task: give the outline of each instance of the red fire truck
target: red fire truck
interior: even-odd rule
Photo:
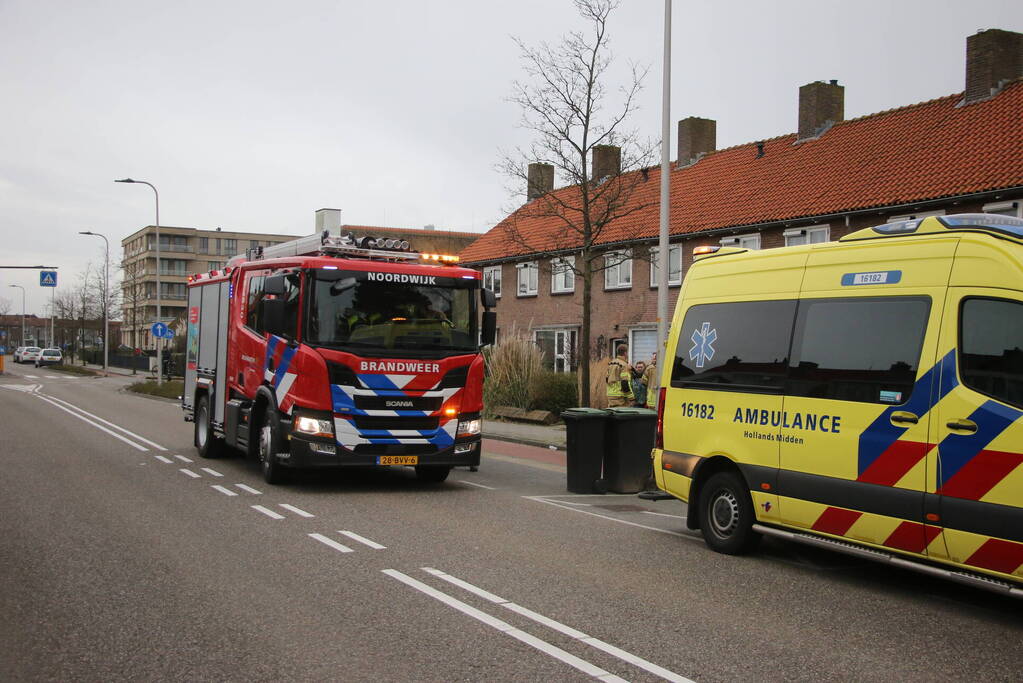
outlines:
[[[267,483],[281,483],[291,468],[414,465],[418,479],[443,482],[454,465],[478,466],[484,368],[480,347],[493,342],[496,330],[495,293],[481,287],[479,272],[457,266],[457,256],[413,252],[407,241],[324,233],[253,251],[231,259],[223,270],[192,276],[189,283],[186,365],[182,404],[186,421],[194,422],[195,445],[201,458],[213,458],[232,447],[259,461]]]

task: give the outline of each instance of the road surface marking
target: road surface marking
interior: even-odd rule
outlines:
[[[158,455],[153,457],[157,458],[156,459],[164,463],[171,464],[174,462],[170,459],[166,457],[161,455]]]
[[[313,518],[314,515],[300,509],[289,504],[279,504],[279,506],[296,514],[303,517],[308,518]]]
[[[160,451],[166,451],[167,449],[158,444],[128,430],[128,429],[99,417],[83,409],[76,405],[62,399],[47,395],[44,398],[58,402],[92,418],[97,421],[120,431],[143,443],[147,444]]]
[[[45,396],[37,393],[36,395],[42,400],[97,428],[98,429],[124,442],[141,451],[148,451],[149,449],[126,438],[109,429],[108,429],[84,416],[65,407]]]
[[[285,517],[274,511],[260,505],[252,505],[251,508],[274,519],[284,519]]]
[[[32,393],[36,390],[39,385],[32,384],[26,385],[9,385],[5,384],[0,386],[4,388],[27,393]]]
[[[235,485],[242,490],[255,495],[261,495],[262,492],[246,485],[240,483]]]
[[[188,463],[192,463],[194,461],[182,455],[174,455],[174,457],[184,462]]]
[[[643,511],[643,514],[653,515],[678,519],[684,520],[688,517],[681,515],[675,515],[671,514],[661,513],[650,511]]]
[[[228,496],[238,496],[237,493],[223,486],[219,485],[211,485],[211,489],[212,488]]]
[[[201,475],[198,474],[190,470],[185,468],[181,468],[179,471],[185,474],[190,477],[195,478],[201,478]]]
[[[560,648],[516,628],[509,624],[400,572],[392,569],[384,569],[383,573],[483,623],[599,680],[620,682],[624,680]]]
[[[701,538],[695,535],[678,532],[645,525],[581,509],[577,507],[569,507],[562,501],[556,501],[550,500],[543,496],[523,496],[525,499],[543,503],[562,509],[596,517],[621,524],[635,527],[671,535],[695,541],[702,542]]]
[[[496,490],[495,487],[488,486],[474,482],[465,480],[456,480],[461,483],[480,488],[490,490]]]
[[[210,468],[206,468],[204,467],[199,469],[206,472],[213,476],[218,477],[223,477],[223,474],[220,473]]]
[[[499,597],[481,588],[433,568],[423,567],[423,571],[455,585],[484,599],[506,608],[520,615],[544,625],[565,635],[604,652],[666,680],[676,683],[693,683],[691,680],[607,643],[533,611]]]
[[[385,549],[385,546],[384,546],[350,531],[344,530],[340,530],[337,532],[353,540],[368,546],[371,548],[379,550]]]
[[[26,375],[28,374],[24,375],[25,378],[36,379],[38,379],[38,376],[32,375]]]
[[[308,536],[342,553],[349,553],[354,552],[352,549],[337,542],[323,535],[315,533],[310,533]]]

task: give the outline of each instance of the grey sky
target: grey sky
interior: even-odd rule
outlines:
[[[310,234],[315,208],[340,207],[345,223],[485,231],[515,202],[494,169],[498,150],[523,141],[516,108],[505,101],[512,80],[522,75],[512,34],[533,45],[582,26],[569,0],[333,2],[104,1],[76,2],[0,1],[0,264],[58,264],[62,286],[68,286],[87,261],[102,262],[102,240],[76,235],[91,228],[110,237],[115,272],[121,238],[153,220],[152,192],[146,186],[114,185],[112,179],[129,176],[154,182],[161,192],[161,222],[167,225]],[[1016,0],[697,2],[676,0],[674,6],[672,121],[692,114],[717,119],[719,148],[795,131],[798,86],[815,80],[838,79],[846,88],[846,118],[948,95],[963,89],[965,37],[983,28],[1023,31],[1023,15]],[[653,0],[625,1],[610,25],[616,57],[652,66],[634,126],[653,139],[659,137],[663,3]],[[20,293],[7,284],[26,285],[29,312],[45,315],[49,292],[40,291],[35,271],[0,271],[0,293],[20,313]]]

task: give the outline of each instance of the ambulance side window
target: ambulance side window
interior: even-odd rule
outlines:
[[[797,303],[792,300],[695,305],[687,311],[675,353],[671,380],[672,386],[772,393],[781,391],[786,376],[792,327]]]
[[[827,399],[899,405],[907,402],[913,390],[930,309],[930,299],[925,297],[868,297],[843,299],[805,299],[800,302],[793,341],[790,378],[786,391],[788,395]]]
[[[977,298],[970,298],[963,301],[960,322],[959,364],[962,381],[968,387],[983,394],[1019,407],[1023,407],[1023,303],[1011,301]]]

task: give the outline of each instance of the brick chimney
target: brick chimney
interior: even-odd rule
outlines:
[[[999,29],[988,29],[968,37],[966,43],[966,77],[964,102],[969,103],[986,99],[996,94],[1007,82],[1023,76],[1023,34]]]
[[[540,197],[553,190],[554,182],[554,165],[543,163],[532,163],[528,165],[527,176],[527,201],[531,201]]]
[[[621,148],[617,146],[607,145],[598,145],[593,147],[592,154],[592,169],[591,176],[593,180],[600,180],[600,179],[620,174],[621,170]]]
[[[804,85],[799,90],[799,116],[797,142],[818,136],[833,124],[844,120],[844,86],[839,85],[835,79],[827,83],[820,81]]]
[[[701,157],[716,150],[716,121],[697,117],[689,117],[678,122],[678,152],[677,161],[679,165],[689,165],[696,162]]]

